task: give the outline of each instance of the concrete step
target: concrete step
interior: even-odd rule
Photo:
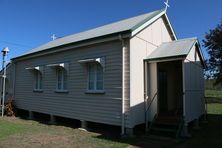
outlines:
[[[158,135],[149,135],[149,137],[148,135],[149,139],[156,140],[173,140],[173,138],[168,136]]]
[[[154,122],[154,123],[150,129],[150,135],[159,136],[166,137],[175,138],[177,133],[178,125],[179,127],[179,122],[177,122],[177,117],[175,121],[175,118],[170,118],[164,117],[166,118],[157,118]]]

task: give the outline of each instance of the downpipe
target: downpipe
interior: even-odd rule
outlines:
[[[123,40],[122,35],[119,35],[119,40],[121,41],[122,45],[122,116],[121,120],[122,118],[121,125],[121,135],[125,135],[125,52],[126,48],[124,38]]]

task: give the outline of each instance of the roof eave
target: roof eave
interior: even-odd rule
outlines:
[[[198,46],[199,50],[198,51],[201,58],[201,61],[204,69],[205,68],[207,67],[205,61],[205,59],[202,52],[200,44],[198,39],[196,39],[196,45]]]
[[[187,55],[185,54],[183,55],[179,55],[164,57],[152,58],[148,58],[144,60],[147,61],[150,63],[161,62],[170,61],[181,60],[185,59]]]
[[[164,15],[167,22],[167,24],[169,28],[169,29],[171,32],[172,36],[170,37],[172,37],[176,40],[178,40],[177,36],[173,27],[170,21],[169,20],[168,15],[167,17],[167,13],[164,14]]]

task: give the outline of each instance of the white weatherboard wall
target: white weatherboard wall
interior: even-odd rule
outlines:
[[[185,120],[187,123],[195,119],[197,119],[202,115],[203,115],[205,111],[204,92],[204,83],[203,68],[200,62],[200,59],[196,51],[196,47],[194,46],[191,50],[184,62],[184,68],[185,88]]]
[[[131,120],[132,127],[139,124],[144,123],[144,69],[143,60],[154,50],[161,44],[164,42],[168,42],[172,40],[166,26],[164,21],[163,18],[159,18],[159,19],[142,31],[135,36],[130,40],[130,105],[131,109],[132,121]],[[151,71],[155,68],[156,64],[151,66]],[[152,94],[156,92],[152,92],[151,94]]]

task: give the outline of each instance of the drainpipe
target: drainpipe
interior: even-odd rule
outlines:
[[[122,117],[121,130],[121,134],[124,135],[125,133],[125,51],[126,49],[125,42],[121,35],[119,35],[119,40],[121,41],[122,45]]]
[[[186,97],[185,94],[186,96],[185,90],[186,92],[185,87],[185,74],[184,67],[185,69],[184,64],[185,60],[182,60],[182,77],[183,87],[182,85],[183,89],[183,117],[185,122],[186,118],[186,102],[185,101]]]

